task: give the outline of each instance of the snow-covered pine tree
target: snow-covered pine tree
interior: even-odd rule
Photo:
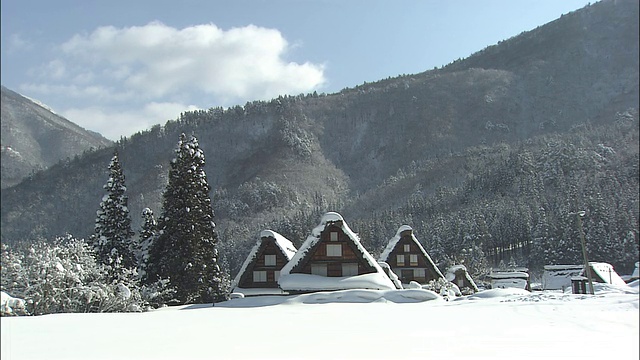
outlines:
[[[118,278],[118,268],[133,268],[137,265],[135,260],[133,240],[134,233],[131,227],[131,221],[128,206],[128,198],[125,194],[126,190],[125,179],[120,163],[117,151],[115,151],[109,166],[109,179],[103,187],[107,192],[102,199],[95,223],[95,234],[92,235],[91,240],[99,262],[112,267],[112,278]]]
[[[153,211],[149,208],[144,208],[142,211],[142,225],[139,237],[138,245],[135,253],[138,266],[138,273],[143,282],[146,282],[146,269],[149,257],[149,250],[153,241],[157,235],[157,222],[154,216]]]
[[[193,135],[189,138],[181,134],[176,153],[176,158],[172,160],[169,175],[168,184],[163,195],[163,212],[158,221],[158,236],[151,246],[149,253],[149,261],[147,269],[147,283],[169,278],[171,287],[175,290],[175,298],[173,302],[181,304],[209,302],[225,297],[228,290],[226,284],[228,277],[223,274],[218,263],[217,237],[209,193],[210,189],[204,169],[205,158],[197,140]]]

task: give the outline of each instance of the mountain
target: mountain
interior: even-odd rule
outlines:
[[[411,225],[419,239],[439,264],[462,263],[477,273],[491,264],[513,261],[539,267],[544,264],[581,262],[581,251],[575,249],[578,230],[572,211],[588,209],[590,216],[583,221],[587,239],[597,256],[610,257],[615,266],[633,266],[638,252],[638,2],[633,0],[602,1],[568,14],[548,24],[506,40],[447,66],[417,74],[399,76],[342,90],[334,94],[288,96],[224,109],[216,107],[182,114],[178,119],[136,134],[116,144],[126,179],[133,227],[140,227],[142,209],[149,206],[158,217],[169,164],[181,132],[196,135],[206,156],[206,167],[224,260],[231,272],[237,271],[259,232],[267,227],[277,231],[299,246],[325,210],[339,211],[361,237],[364,245],[375,255],[401,224]],[[9,189],[2,196],[2,241],[17,242],[56,236],[68,232],[82,238],[91,234],[113,148],[106,148],[58,164]]]
[[[79,155],[92,148],[98,148],[112,145],[111,141],[94,132],[88,131],[60,116],[44,105],[36,101],[23,96],[2,86],[1,91],[1,150],[2,170],[1,185],[2,189],[15,185],[34,172],[45,169],[61,160]]]

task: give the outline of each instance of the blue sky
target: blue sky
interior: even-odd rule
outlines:
[[[317,92],[334,93],[344,88],[403,74],[419,73],[467,56],[488,46],[554,20],[589,3],[582,0],[413,0],[316,0],[237,0],[233,1],[157,0],[1,0],[1,81],[4,86],[50,106],[55,112],[80,125],[115,140],[175,118],[185,110],[218,106],[244,105],[247,101],[271,99],[279,95]]]

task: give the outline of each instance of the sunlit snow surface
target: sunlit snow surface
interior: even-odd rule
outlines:
[[[638,286],[636,282],[629,286],[596,285],[596,295],[576,295],[562,291],[529,292],[518,289],[493,289],[447,302],[427,290],[349,290],[289,296],[265,296],[231,300],[223,303],[165,308],[145,313],[123,314],[63,314],[34,317],[5,317],[1,319],[1,358],[6,359],[635,359],[639,358],[639,306]]]

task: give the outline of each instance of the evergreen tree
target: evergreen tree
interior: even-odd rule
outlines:
[[[138,246],[136,250],[136,258],[138,266],[138,273],[142,280],[146,279],[146,270],[149,257],[149,250],[157,234],[157,223],[152,210],[148,208],[144,208],[142,211],[142,225],[139,237]]]
[[[214,301],[226,297],[228,277],[223,274],[218,264],[217,236],[213,219],[213,212],[209,194],[210,190],[204,169],[205,158],[196,138],[192,135],[188,140],[185,135],[181,134],[176,153],[176,158],[171,162],[168,184],[163,195],[163,214],[158,220],[158,236],[151,246],[149,253],[149,257],[147,282],[170,278],[170,287],[175,290],[174,302],[182,304]]]
[[[131,221],[128,208],[128,198],[125,194],[126,190],[125,179],[120,163],[117,151],[116,151],[109,165],[109,179],[103,187],[108,193],[102,198],[95,223],[95,233],[91,239],[98,261],[112,268],[112,278],[116,279],[120,268],[132,268],[136,266],[133,242],[134,233],[131,227]]]

